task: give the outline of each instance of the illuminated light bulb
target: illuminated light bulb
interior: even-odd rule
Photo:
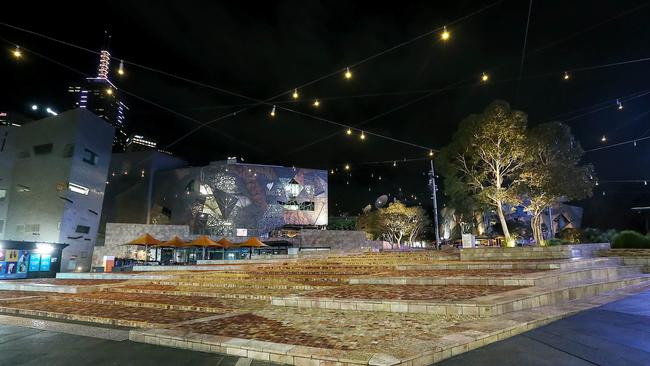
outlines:
[[[644,180],[644,185],[647,186],[648,184],[647,180]]]
[[[334,174],[334,170],[333,169],[329,172],[332,174]]]
[[[35,104],[31,106],[31,109],[35,111],[38,110],[38,105],[35,105]]]
[[[315,100],[313,103],[314,108],[315,107],[319,107],[320,103],[320,102],[319,100]]]
[[[118,68],[118,71],[117,71],[120,76],[124,75],[124,69],[123,60],[121,60]]]
[[[570,76],[568,72],[564,72],[563,79],[565,80],[569,80],[570,78]]]
[[[365,140],[366,137],[363,131],[362,130],[360,137],[361,140]]]
[[[619,99],[616,100],[617,105],[617,109],[620,110],[624,109],[623,108],[623,106]]]
[[[440,35],[441,40],[445,41],[449,40],[450,36],[450,32],[447,30],[446,26],[443,27],[443,31]]]
[[[347,66],[346,71],[344,75],[346,79],[350,79],[352,78],[352,74],[349,67],[348,68]]]
[[[599,182],[595,182],[595,186],[599,186]]]
[[[637,146],[637,142],[636,139],[633,143],[633,146],[636,147]]]
[[[298,94],[297,89],[294,89],[294,91],[292,95],[293,99],[298,99],[299,97],[299,92]]]
[[[604,190],[602,193],[602,196],[605,196],[606,194]]]
[[[606,142],[607,140],[607,138],[604,134],[601,138],[601,142]]]
[[[428,154],[431,158],[434,154],[432,150],[430,150]]]
[[[395,161],[393,163],[393,167],[396,167],[397,165]]]
[[[351,135],[352,133],[352,131],[349,127],[346,132],[347,135]]]
[[[273,117],[276,115],[276,107],[274,104],[273,107],[270,113],[270,116]]]
[[[350,165],[348,164],[345,165],[345,170],[350,170]]]
[[[481,80],[482,82],[486,82],[490,79],[489,78],[488,74],[484,73],[483,72],[481,76]]]
[[[22,57],[22,53],[20,49],[20,46],[16,45],[16,47],[14,51],[12,52],[13,56],[17,58],[21,58]]]
[[[108,95],[112,95],[113,94],[113,90],[111,88],[107,88],[106,91],[106,92]]]

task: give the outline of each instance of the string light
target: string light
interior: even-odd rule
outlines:
[[[107,88],[106,91],[106,92],[108,95],[112,95],[113,94],[113,90],[111,88]]]
[[[603,142],[603,143],[607,141],[607,138],[604,134],[601,138],[601,142]]]
[[[350,170],[350,165],[348,164],[345,165],[345,170]]]
[[[397,164],[395,160],[393,163],[393,167],[397,167]]]
[[[14,51],[12,52],[13,56],[17,58],[21,58],[22,57],[22,53],[20,49],[20,46],[16,45],[16,47]]]
[[[570,78],[570,76],[568,72],[564,72],[563,79],[565,80],[569,80]]]
[[[119,65],[117,73],[121,76],[124,75],[124,69],[123,60],[121,60]]]
[[[319,107],[320,103],[321,102],[317,99],[313,102],[313,106],[315,107]]]
[[[332,174],[334,174],[334,170],[333,169],[329,172]]]
[[[636,139],[633,143],[633,146],[636,147],[637,146],[637,142]]]
[[[489,80],[489,76],[485,73],[486,72],[482,73],[481,77],[481,81],[483,82],[487,82]]]
[[[362,130],[360,137],[361,140],[365,140],[366,137],[363,131]]]
[[[344,75],[346,79],[350,79],[352,78],[352,74],[349,67],[347,67]]]
[[[347,135],[352,135],[352,131],[349,127],[346,132]]]
[[[623,108],[623,106],[619,99],[616,100],[617,105],[617,109],[620,110],[624,109]]]
[[[443,31],[440,35],[440,37],[442,41],[446,41],[449,40],[450,36],[450,32],[447,30],[446,26],[443,27]]]
[[[274,117],[276,114],[276,107],[274,104],[270,113],[271,117]]]
[[[299,98],[299,94],[297,90],[297,89],[298,88],[294,89],[294,91],[292,95],[293,99],[297,99]]]
[[[644,186],[647,186],[648,185],[647,180],[644,180]]]

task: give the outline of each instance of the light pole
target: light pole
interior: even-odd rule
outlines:
[[[434,219],[435,231],[436,249],[440,249],[439,223],[438,220],[437,197],[437,190],[435,178],[435,172],[434,168],[433,159],[431,159],[430,162],[431,171],[430,172],[430,177],[431,175],[430,181],[432,193],[433,211]]]

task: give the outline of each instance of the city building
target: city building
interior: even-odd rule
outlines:
[[[242,163],[235,158],[214,162],[202,167],[189,167],[183,160],[155,151],[143,151],[130,153],[114,154],[110,169],[102,218],[102,228],[107,223],[157,224],[162,225],[189,225],[191,235],[205,234],[214,236],[241,237],[259,236],[266,237],[274,230],[288,226],[317,228],[326,226],[328,219],[328,176],[326,170],[321,170]]]
[[[154,150],[145,150],[112,154],[105,193],[105,198],[102,210],[101,221],[98,234],[97,246],[102,246],[104,242],[105,228],[107,222],[112,222],[146,224],[150,223],[152,193],[155,175],[159,171],[185,167],[189,164],[183,160]]]
[[[152,150],[156,150],[157,146],[157,142],[151,138],[138,134],[131,134],[126,141],[126,151],[130,152],[137,151]]]
[[[0,126],[0,239],[15,241],[67,244],[61,257],[60,266],[61,271],[88,270],[99,224],[111,152],[114,130],[112,126],[82,107],[17,127]]]
[[[213,162],[206,166],[181,168],[157,173],[154,180],[150,222],[156,224],[184,224],[190,226],[190,233],[234,237],[267,236],[273,231],[289,225],[300,227],[325,227],[328,222],[328,175],[326,170],[322,170],[243,163],[234,158],[228,160]]]
[[[101,50],[97,73],[97,77],[86,78],[81,84],[71,86],[67,89],[73,101],[73,107],[87,109],[106,121],[114,127],[115,131],[113,146],[114,151],[120,152],[126,149],[127,132],[126,117],[128,108],[122,100],[122,96],[118,88],[110,81],[109,77],[110,63],[111,59],[110,54],[107,50]]]

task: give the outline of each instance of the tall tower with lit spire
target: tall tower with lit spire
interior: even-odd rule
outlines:
[[[114,151],[119,152],[124,151],[126,146],[126,140],[128,136],[126,129],[126,112],[129,110],[122,100],[119,90],[109,79],[111,57],[108,49],[110,42],[110,36],[106,32],[103,49],[99,52],[99,61],[96,77],[86,78],[81,84],[69,87],[68,91],[74,101],[73,108],[84,108],[89,110],[112,125],[115,129],[115,133],[113,147]]]

